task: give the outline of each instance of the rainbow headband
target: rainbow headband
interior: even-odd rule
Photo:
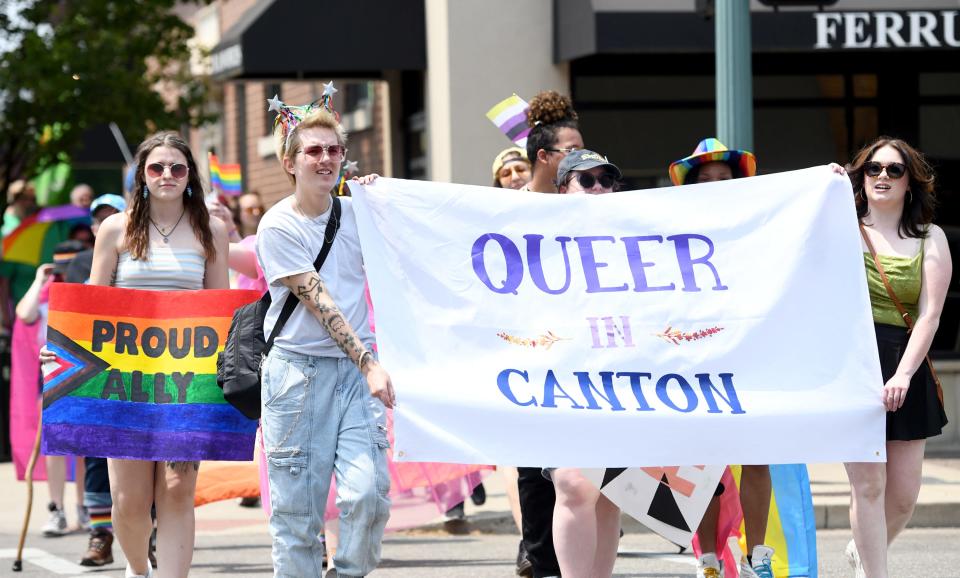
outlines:
[[[268,110],[277,112],[274,122],[274,131],[279,124],[283,127],[283,133],[286,145],[293,131],[306,116],[315,110],[322,108],[333,114],[337,121],[340,122],[340,114],[333,109],[332,97],[338,91],[333,85],[333,81],[323,84],[324,89],[320,98],[306,105],[300,106],[284,104],[276,93],[272,99],[267,99],[268,105]]]
[[[332,114],[339,123],[341,115],[333,108],[332,97],[338,90],[333,85],[333,81],[323,84],[324,89],[320,98],[306,105],[299,106],[284,104],[276,93],[272,99],[267,99],[268,105],[268,111],[274,111],[278,113],[274,121],[274,131],[277,125],[282,125],[285,144],[284,149],[288,146],[290,136],[303,119],[316,109],[323,108]],[[342,196],[346,175],[355,174],[359,171],[357,162],[345,159],[341,166],[337,196]]]

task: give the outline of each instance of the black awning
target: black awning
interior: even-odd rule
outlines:
[[[316,0],[305,2],[294,0],[260,0],[227,32],[212,52],[213,77],[220,79],[361,77],[376,78],[385,70],[426,70],[426,29],[424,0],[399,0],[384,2],[377,0],[352,0],[348,1]]]

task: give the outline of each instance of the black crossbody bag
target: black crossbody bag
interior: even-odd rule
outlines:
[[[297,306],[300,299],[291,291],[286,300],[268,339],[264,339],[263,328],[267,312],[271,304],[271,295],[269,289],[259,300],[235,309],[224,348],[217,356],[217,382],[227,402],[251,419],[259,419],[261,414],[261,367],[275,340]],[[331,248],[340,226],[341,206],[340,199],[334,196],[331,214],[324,232],[324,243],[314,263],[314,268],[319,272]]]

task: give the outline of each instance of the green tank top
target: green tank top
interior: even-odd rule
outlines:
[[[914,320],[918,317],[918,303],[921,287],[921,269],[924,251],[924,240],[921,239],[920,251],[914,257],[904,257],[884,255],[878,255],[887,277],[895,294]],[[879,323],[905,327],[906,325],[896,306],[888,294],[870,252],[864,252],[864,259],[874,323]]]

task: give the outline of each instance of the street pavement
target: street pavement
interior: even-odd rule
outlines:
[[[501,476],[493,473],[485,482],[489,500],[480,508],[467,503],[468,535],[447,534],[441,521],[413,531],[390,534],[384,542],[382,566],[372,575],[387,578],[436,577],[511,577],[519,537],[511,522]],[[960,460],[927,459],[924,468],[924,485],[914,523],[891,548],[891,576],[923,575],[928,578],[954,578],[960,575],[960,496]],[[14,480],[12,464],[0,464],[0,576],[53,577],[97,575],[122,577],[123,559],[119,548],[114,549],[116,562],[107,568],[92,570],[75,564],[86,547],[87,536],[80,532],[59,538],[43,538],[38,532],[46,517],[46,484],[37,482],[22,574],[10,572],[23,516],[27,487]],[[234,501],[206,505],[197,510],[196,549],[191,577],[272,576],[269,537],[261,509],[240,508]],[[845,516],[849,492],[841,465],[814,465],[810,467],[811,487],[817,512],[819,576],[825,578],[852,576],[841,554],[851,536]],[[625,518],[625,530],[614,576],[649,577],[694,576],[693,555],[679,553],[676,547]],[[67,493],[67,517],[73,521],[74,497],[71,485]]]

